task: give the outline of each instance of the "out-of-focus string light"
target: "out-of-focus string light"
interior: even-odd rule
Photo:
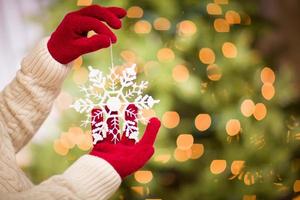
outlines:
[[[207,75],[210,80],[214,81],[218,81],[220,80],[222,76],[222,72],[219,66],[215,64],[210,64],[212,65],[208,65],[207,68]]]
[[[209,114],[199,114],[195,119],[195,127],[200,131],[206,131],[211,125],[211,118]]]
[[[132,186],[131,189],[142,197],[143,196],[148,195],[150,194],[150,190],[149,187],[139,186]],[[121,197],[120,200],[122,199],[123,200]]]
[[[92,5],[93,1],[94,0],[77,0],[77,6],[88,6]]]
[[[228,0],[215,0],[213,1],[217,4],[225,4],[223,5],[228,4]]]
[[[68,154],[69,150],[68,148],[64,146],[65,145],[61,143],[60,139],[58,139],[54,141],[53,147],[56,153],[60,155],[64,156]]]
[[[144,20],[139,20],[141,21],[136,22],[134,26],[134,31],[138,34],[146,34],[151,32],[152,27],[150,23],[148,21]]]
[[[190,149],[186,150],[182,150],[178,148],[176,148],[174,152],[174,157],[176,161],[180,162],[184,162],[188,160],[191,156],[192,154],[192,150]]]
[[[74,147],[76,144],[80,150],[86,151],[92,148],[93,144],[92,143],[92,137],[90,133],[89,132],[85,132],[84,134],[83,130],[79,127],[70,127],[68,131],[69,132],[63,132],[60,136],[60,138],[54,141],[53,147],[56,153],[60,155],[67,155],[70,149],[74,148]]]
[[[139,170],[141,171],[138,171],[134,173],[134,177],[136,181],[142,184],[146,184],[152,181],[153,177],[153,175],[151,171],[145,171]]]
[[[78,148],[84,151],[86,151],[92,148],[93,146],[93,142],[91,134],[86,133],[81,135],[80,136],[77,144]]]
[[[295,192],[300,192],[300,180],[296,180],[294,183],[293,188],[294,192],[297,193]]]
[[[172,73],[173,79],[177,82],[181,83],[187,81],[189,77],[189,72],[186,66],[180,64],[178,65],[177,65],[173,68]]]
[[[121,52],[120,55],[123,59],[125,61],[129,63],[136,63],[136,59],[137,57],[135,53],[133,51],[129,50],[125,50]]]
[[[177,27],[178,31],[177,29],[179,35],[182,36],[188,37],[193,35],[197,32],[197,28],[194,22],[193,22],[189,20],[185,20],[181,22],[177,25]]]
[[[170,154],[161,154],[159,155],[158,155],[154,157],[154,161],[164,163],[166,163],[170,160],[171,156]]]
[[[180,121],[180,117],[178,113],[174,111],[167,111],[169,112],[165,112],[162,118],[162,123],[165,127],[170,129],[173,128],[177,127]]]
[[[246,174],[244,176],[244,181],[245,185],[248,185],[249,186],[254,184],[255,183],[255,179],[254,175],[250,172],[246,172]]]
[[[270,83],[268,84],[273,84],[275,81],[275,75],[274,71],[270,68],[269,67],[265,67],[261,72],[261,81],[265,84]]]
[[[127,11],[127,17],[130,18],[142,18],[144,13],[142,8],[138,6],[134,6],[130,7]]]
[[[226,160],[214,160],[211,162],[210,169],[210,170],[212,174],[216,174],[216,175],[221,173],[225,171],[227,164]]]
[[[267,113],[267,109],[265,105],[262,103],[257,103],[255,106],[255,110],[253,116],[254,114],[255,119],[259,121],[265,118]]]
[[[211,3],[207,4],[207,10],[208,14],[213,15],[221,15],[222,13],[222,9],[218,4],[214,3]]]
[[[238,134],[239,134],[239,133],[241,129],[241,125],[239,120],[235,119],[233,119],[229,120],[226,124],[226,131],[229,136],[234,136]]]
[[[163,17],[161,17],[157,18],[154,22],[153,25],[156,30],[163,31],[169,30],[171,27],[171,23],[168,19]]]
[[[228,32],[230,31],[230,27],[228,23],[225,19],[219,18],[217,19],[215,19],[214,22],[214,27],[217,33],[218,32]]]
[[[239,175],[244,167],[245,161],[240,160],[236,160],[232,162],[231,167],[231,173],[234,175]]]
[[[240,24],[241,22],[241,18],[238,12],[231,10],[230,10],[226,12],[225,17],[226,21],[230,24]]]
[[[263,85],[261,89],[262,96],[267,100],[271,100],[274,97],[275,93],[275,89],[273,85],[269,83],[267,83]]]
[[[157,59],[162,62],[169,62],[173,60],[174,60],[175,56],[175,55],[172,49],[168,48],[164,48],[160,49],[157,53]]]
[[[256,195],[243,195],[243,200],[256,200]]]
[[[243,101],[240,108],[241,112],[245,117],[249,117],[253,114],[255,110],[255,106],[254,102],[250,99],[247,99]]]
[[[233,43],[227,42],[225,42],[222,47],[222,51],[223,55],[227,58],[234,58],[236,57],[238,52],[236,47]]]
[[[200,49],[199,53],[199,57],[200,61],[204,64],[213,64],[215,61],[215,54],[213,50],[209,48],[203,48],[201,49]]]
[[[187,150],[191,148],[193,144],[194,140],[193,136],[190,134],[182,134],[178,136],[177,139],[177,147],[182,150]]]
[[[191,157],[189,158],[193,159],[197,159],[201,157],[204,153],[204,145],[202,144],[193,144],[191,148]]]
[[[79,69],[74,71],[73,76],[73,78],[72,76],[74,82],[79,85],[82,85],[87,82],[88,78],[88,70],[86,68],[82,67],[80,68]]]

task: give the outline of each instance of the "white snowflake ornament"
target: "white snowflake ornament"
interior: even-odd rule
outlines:
[[[87,117],[82,122],[81,126],[86,127],[91,124],[93,128],[92,129],[93,142],[94,144],[105,139],[110,135],[114,143],[118,142],[122,131],[127,138],[138,141],[138,131],[137,123],[140,121],[147,122],[148,119],[144,118],[141,112],[144,109],[150,109],[160,100],[156,100],[147,94],[143,95],[143,90],[147,88],[149,82],[145,81],[141,81],[140,83],[136,83],[137,76],[136,75],[136,64],[125,68],[121,73],[117,73],[117,68],[113,67],[108,75],[104,76],[101,71],[90,66],[88,67],[89,71],[88,85],[80,86],[80,91],[84,93],[84,97],[77,100],[70,106],[80,113],[84,113]],[[123,128],[119,130],[119,122],[123,123]],[[133,104],[137,109],[129,106]],[[128,120],[128,118],[132,119],[134,120]]]

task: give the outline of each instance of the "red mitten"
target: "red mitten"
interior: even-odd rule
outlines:
[[[116,29],[120,29],[122,24],[120,19],[126,15],[126,11],[124,9],[117,7],[101,7],[97,5],[93,5],[74,12],[72,12],[66,15],[61,23],[56,30],[52,35],[48,43],[48,49],[53,58],[62,64],[66,64],[74,60],[78,57],[84,54],[98,50],[104,48],[109,47],[111,43],[115,43],[117,39],[115,35],[107,26],[108,25],[112,28]],[[87,39],[87,33],[92,30],[95,31],[97,34]],[[108,24],[106,26],[102,21],[106,22]]]
[[[150,119],[144,134],[141,140],[137,143],[133,140],[126,137],[126,131],[123,133],[122,138],[117,138],[119,142],[114,144],[114,134],[110,134],[109,131],[113,132],[118,131],[119,127],[118,123],[116,124],[112,122],[118,121],[118,118],[113,116],[107,120],[108,130],[107,137],[102,141],[96,144],[90,153],[90,154],[101,158],[105,160],[113,166],[114,168],[123,179],[127,176],[133,173],[144,166],[154,153],[154,147],[153,147],[158,131],[160,127],[160,121],[156,118]],[[138,111],[137,107],[132,104],[128,106],[127,111],[129,108],[132,112],[125,112],[125,119],[133,122],[133,126],[137,127],[136,115]],[[98,115],[97,117],[94,117],[96,123],[92,123],[92,130],[95,130],[99,125],[103,123],[103,116]],[[103,112],[99,109],[93,109],[92,113],[92,117],[99,113]]]

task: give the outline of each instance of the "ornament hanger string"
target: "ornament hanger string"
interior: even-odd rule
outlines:
[[[111,68],[114,68],[114,64],[113,53],[113,44],[110,38],[110,56],[111,64]]]

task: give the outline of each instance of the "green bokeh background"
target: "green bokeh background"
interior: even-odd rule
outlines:
[[[127,199],[131,200],[153,198],[169,200],[228,199],[233,200],[243,199],[244,195],[256,195],[256,199],[278,199],[283,198],[290,199],[294,196],[293,185],[299,174],[299,143],[292,137],[298,130],[297,117],[284,109],[294,102],[295,94],[292,83],[293,73],[283,66],[271,67],[276,73],[276,96],[270,101],[265,101],[260,92],[262,84],[260,74],[262,68],[272,63],[272,59],[263,57],[253,44],[261,35],[273,29],[272,24],[259,18],[257,5],[251,1],[231,1],[227,4],[221,6],[224,14],[228,10],[234,10],[242,14],[248,14],[252,19],[252,23],[248,25],[233,25],[228,33],[217,33],[213,26],[214,19],[225,16],[212,16],[207,13],[206,8],[207,4],[213,2],[206,0],[165,0],[161,1],[153,0],[144,0],[136,1],[130,0],[98,1],[94,0],[93,3],[108,6],[115,5],[127,8],[134,6],[140,6],[144,11],[143,19],[152,23],[158,17],[167,17],[172,25],[169,31],[157,31],[153,29],[147,34],[138,34],[134,32],[133,26],[139,19],[125,19],[122,29],[116,32],[119,41],[113,48],[115,63],[121,65],[124,61],[119,54],[124,50],[130,50],[136,53],[138,67],[142,68],[148,61],[155,61],[159,64],[152,68],[148,74],[140,73],[139,79],[149,81],[148,93],[161,100],[160,104],[154,107],[159,118],[167,111],[177,111],[181,118],[179,126],[173,129],[162,127],[156,145],[156,155],[163,153],[168,153],[172,155],[176,147],[176,140],[179,134],[188,133],[193,135],[196,143],[204,144],[205,152],[201,158],[184,162],[178,162],[172,157],[170,161],[164,164],[151,160],[144,169],[153,171],[154,179],[149,184],[145,185],[140,184],[130,177],[123,182],[120,191],[111,199]],[[86,153],[76,147],[69,152],[67,156],[60,156],[53,151],[53,141],[49,140],[40,145],[32,144],[33,162],[24,169],[36,184],[57,173],[61,173],[81,155]],[[58,0],[46,8],[44,18],[33,19],[43,24],[45,28],[45,33],[50,34],[57,26],[67,12],[78,9],[76,1],[72,0]],[[220,81],[212,81],[208,79],[206,72],[207,65],[201,63],[198,56],[199,50],[205,47],[213,49],[216,55],[216,64],[221,67],[223,76]],[[246,118],[240,113],[240,106],[242,101],[249,98],[257,103],[262,101],[266,106],[268,111],[266,119],[257,122],[254,117]],[[230,180],[231,175],[230,166],[233,160],[246,160],[245,170],[255,175],[257,171],[262,177],[255,177],[255,184],[249,186],[237,178]],[[84,56],[83,67],[91,65],[107,72],[110,65],[109,49]],[[62,131],[67,131],[69,127],[80,124],[81,115],[70,109],[62,112],[59,126]],[[242,128],[240,140],[227,141],[227,135],[225,130],[226,122],[232,118],[240,120]],[[176,24],[184,20],[191,20],[197,27],[197,32],[189,37],[183,37],[177,34]],[[197,130],[194,124],[195,117],[200,113],[209,113],[212,118],[212,125],[208,130],[202,133]],[[185,64],[190,72],[190,78],[184,83],[177,83],[172,77],[172,70],[178,64]],[[170,62],[159,62],[156,57],[157,51],[164,47],[172,48],[177,58]],[[221,49],[224,42],[232,42],[237,46],[238,56],[233,59],[224,58]],[[210,172],[210,163],[216,159],[223,159],[227,161],[227,169],[222,173],[216,176]],[[73,70],[64,85],[63,90],[75,97],[80,97],[78,87],[72,79]],[[149,187],[150,193],[142,196],[131,190],[131,186],[138,186]],[[254,137],[263,137],[266,143],[262,148],[258,148],[252,141]],[[289,132],[291,139],[287,142]],[[204,83],[207,87],[202,89]],[[58,138],[60,133],[56,133]]]

